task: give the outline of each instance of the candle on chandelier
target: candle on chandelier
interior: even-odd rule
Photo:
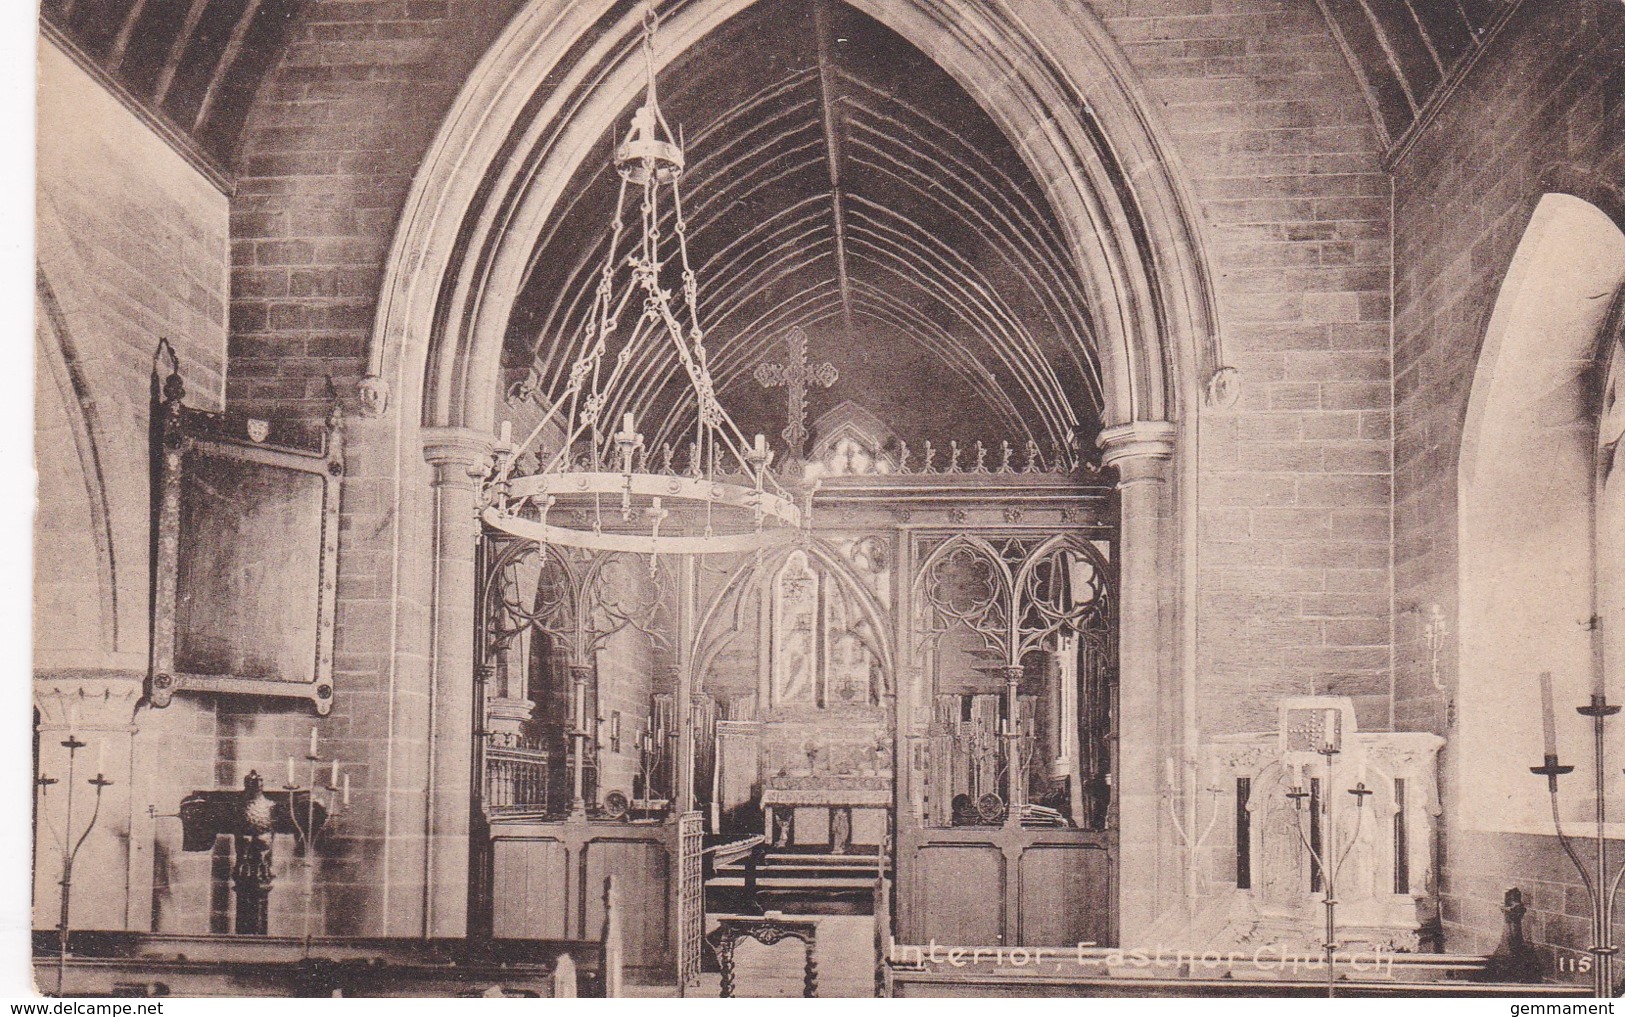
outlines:
[[[342,801],[344,805],[350,805],[350,775],[347,771],[343,776],[342,793]]]
[[[314,725],[311,729],[308,753],[309,758],[315,759],[318,755],[318,729]]]
[[[1544,755],[1554,759],[1557,755],[1557,747],[1555,727],[1555,713],[1553,699],[1552,672],[1544,670],[1540,676],[1541,687],[1544,746]]]
[[[291,787],[295,786],[296,782],[295,765],[293,756],[287,757],[287,785]]]
[[[635,434],[635,422],[633,413],[628,412],[623,415],[623,432],[629,436]]]
[[[759,457],[765,456],[766,450],[765,436],[761,433],[757,433],[754,438],[754,446],[755,454]]]
[[[330,778],[328,784],[329,788],[334,788],[338,787],[340,770],[339,761],[335,758],[332,762],[331,767]]]
[[[105,772],[105,740],[98,741],[97,764],[97,774],[100,778]]]
[[[75,738],[79,725],[80,715],[78,702],[76,698],[70,705],[68,722],[69,734],[70,739]]]

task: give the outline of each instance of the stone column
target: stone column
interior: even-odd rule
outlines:
[[[434,533],[431,620],[430,699],[425,935],[459,937],[466,933],[468,904],[474,684],[475,560],[479,483],[489,465],[493,441],[490,435],[462,428],[426,428],[423,433],[425,459],[433,466]]]
[[[1161,722],[1162,713],[1177,700],[1162,667],[1164,640],[1173,638],[1174,620],[1162,605],[1159,548],[1168,466],[1173,450],[1175,430],[1171,423],[1134,422],[1108,428],[1098,437],[1105,465],[1118,469],[1120,498],[1119,593],[1119,650],[1118,757],[1113,776],[1119,816],[1119,937],[1124,946],[1139,946],[1157,918],[1166,887],[1161,885],[1165,846],[1159,832],[1164,811],[1157,784],[1166,760],[1174,751]]]

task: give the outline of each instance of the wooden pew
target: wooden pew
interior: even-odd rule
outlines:
[[[63,996],[349,996],[378,997],[511,995],[545,997],[560,995],[605,995],[605,944],[590,941],[492,940],[318,937],[308,943],[298,937],[180,936],[117,932],[76,932],[70,940],[72,951],[64,965],[59,959],[55,931],[34,933],[34,965],[37,988],[54,994],[60,969]]]
[[[1324,997],[1327,993],[1324,960],[1314,951],[1296,953],[1270,949],[1225,957],[1098,948],[1050,948],[1035,961],[1036,948],[915,946],[889,945],[881,957],[886,995],[908,997]],[[1339,957],[1336,993],[1339,997],[1577,997],[1589,997],[1590,985],[1496,981],[1485,976],[1493,974],[1488,956],[1389,953]]]

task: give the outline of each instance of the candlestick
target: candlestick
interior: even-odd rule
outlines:
[[[1550,671],[1543,671],[1540,676],[1541,687],[1544,746],[1544,756],[1555,758],[1557,754],[1555,723],[1555,713],[1553,701],[1552,675]]]

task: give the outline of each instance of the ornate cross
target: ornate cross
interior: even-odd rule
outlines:
[[[760,364],[755,368],[754,377],[763,388],[784,387],[787,393],[787,426],[781,433],[787,443],[790,456],[799,460],[808,434],[806,424],[806,395],[810,384],[829,389],[838,379],[838,369],[827,361],[811,364],[807,360],[807,336],[798,325],[786,336],[791,355],[786,364]]]

